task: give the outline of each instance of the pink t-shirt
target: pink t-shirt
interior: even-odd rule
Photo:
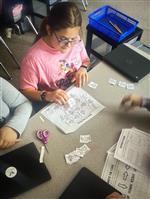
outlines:
[[[83,63],[85,64],[89,63],[89,59],[85,49],[83,41],[82,40],[79,44],[75,45],[66,52],[62,53],[46,44],[44,40],[42,38],[36,42],[29,50],[27,54],[24,58],[21,65],[20,85],[20,89],[25,89],[29,88],[41,90],[46,90],[48,91],[58,89],[56,88],[66,89],[70,84],[75,72],[78,70]]]

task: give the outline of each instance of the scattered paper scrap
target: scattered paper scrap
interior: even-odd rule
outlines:
[[[98,85],[98,84],[92,81],[87,85],[90,87],[94,89],[96,89]]]
[[[76,148],[76,150],[71,152],[67,154],[65,154],[65,159],[67,164],[72,165],[72,164],[77,162],[80,158],[84,157],[86,153],[87,154],[90,150],[90,148],[85,144],[79,148]]]
[[[127,83],[123,81],[117,80],[112,78],[108,78],[110,79],[108,80],[109,84],[114,85],[118,85],[120,87],[125,88],[129,90],[134,90],[135,89],[135,85],[131,83]]]
[[[80,143],[87,143],[91,142],[91,135],[80,135]]]
[[[68,154],[65,154],[66,163],[70,165],[71,165],[76,162],[80,159],[80,157],[76,155],[75,151],[72,152]]]
[[[118,86],[123,87],[121,88],[126,88],[127,84],[126,82],[120,81],[118,82]]]
[[[90,148],[85,144],[79,148],[77,149],[79,149],[85,154],[90,151]]]
[[[110,78],[108,82],[110,83],[108,84],[115,85],[117,84],[117,80],[112,78]]]
[[[134,84],[129,83],[128,85],[127,83],[127,89],[130,90],[134,90],[135,88]]]

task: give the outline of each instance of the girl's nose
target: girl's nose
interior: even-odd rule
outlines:
[[[71,43],[69,42],[68,41],[67,47],[71,48],[69,47],[71,47]]]

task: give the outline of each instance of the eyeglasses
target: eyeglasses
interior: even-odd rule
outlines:
[[[56,33],[55,31],[54,34],[60,46],[66,46],[70,43],[72,45],[78,44],[81,40],[80,37],[77,37],[69,39],[65,37],[59,38]]]

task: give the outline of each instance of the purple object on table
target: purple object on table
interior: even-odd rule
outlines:
[[[48,153],[48,150],[46,146],[46,145],[48,142],[50,132],[47,130],[37,130],[36,133],[36,137],[44,144],[47,151]]]

